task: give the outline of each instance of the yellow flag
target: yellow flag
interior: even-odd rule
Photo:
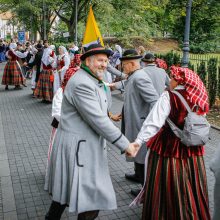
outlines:
[[[83,47],[87,47],[92,44],[95,43],[100,43],[103,47],[104,45],[103,40],[97,24],[96,22],[92,8],[93,7],[90,7],[89,14],[87,20],[86,28],[85,31],[82,45]]]

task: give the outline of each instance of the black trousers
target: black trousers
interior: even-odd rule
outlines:
[[[48,212],[45,217],[45,220],[60,220],[62,215],[64,211],[67,206],[68,205],[61,205],[60,203],[53,201],[52,202]],[[96,210],[94,211],[90,211],[78,214],[78,216],[77,220],[93,220],[98,217],[99,211],[100,210]]]

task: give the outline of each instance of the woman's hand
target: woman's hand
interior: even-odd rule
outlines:
[[[126,155],[129,157],[135,157],[138,152],[140,148],[140,147],[137,143],[133,142],[135,143],[130,143],[127,149],[126,150]]]

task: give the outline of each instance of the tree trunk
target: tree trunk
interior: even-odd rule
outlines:
[[[71,23],[67,24],[69,34],[70,34],[69,38],[71,42],[74,42],[75,36],[75,24],[74,23]]]

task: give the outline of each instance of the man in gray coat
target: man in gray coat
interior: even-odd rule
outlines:
[[[158,93],[160,95],[163,93],[166,88],[169,88],[169,85],[170,79],[168,75],[165,71],[164,69],[160,68],[157,67],[155,61],[156,61],[156,57],[151,53],[146,53],[146,55],[141,60],[144,66],[143,70],[147,73],[151,80],[155,89]]]
[[[78,220],[93,220],[98,216],[99,210],[111,210],[117,208],[115,194],[110,177],[107,158],[106,139],[124,152],[130,156],[135,156],[138,149],[131,148],[127,139],[121,132],[112,122],[109,118],[107,113],[108,107],[106,92],[106,86],[102,81],[104,72],[107,66],[108,57],[112,51],[106,50],[100,45],[94,44],[88,47],[85,53],[81,56],[82,66],[69,81],[65,89],[62,103],[60,123],[55,137],[46,175],[45,189],[52,195],[52,203],[48,212],[45,218],[47,220],[59,220],[66,206],[70,206],[68,211],[78,213]]]
[[[121,127],[129,141],[134,141],[143,123],[156,101],[158,100],[159,96],[153,85],[151,80],[144,70],[141,69],[140,62],[141,56],[134,50],[126,50],[123,55],[121,59],[122,64],[123,72],[128,75],[127,80],[123,83],[125,84],[124,103],[123,111],[122,111],[124,126]],[[144,183],[144,168],[145,158],[147,150],[146,145],[143,145],[134,159],[135,174],[125,174],[126,178],[137,182]],[[138,192],[135,192],[133,189],[130,193],[135,194]]]

